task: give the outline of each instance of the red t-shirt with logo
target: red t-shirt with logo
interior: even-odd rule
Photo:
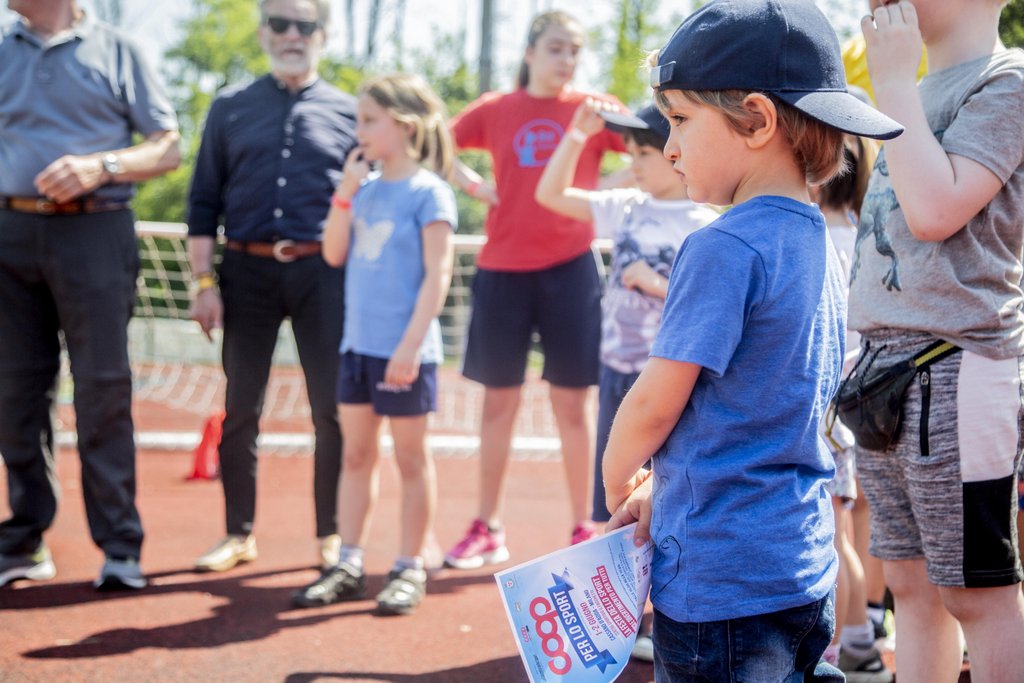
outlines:
[[[466,149],[482,149],[491,153],[499,204],[490,208],[485,225],[487,240],[478,257],[478,266],[489,270],[510,271],[529,271],[540,270],[566,262],[588,251],[594,236],[593,225],[556,214],[538,205],[534,198],[535,190],[546,164],[568,128],[575,110],[589,94],[567,89],[554,98],[536,98],[519,89],[508,94],[488,93],[483,95],[452,120],[451,127],[457,146]],[[598,182],[601,158],[606,151],[624,151],[623,138],[605,129],[590,138],[579,160],[573,186],[592,190]],[[617,102],[610,96],[599,96]]]

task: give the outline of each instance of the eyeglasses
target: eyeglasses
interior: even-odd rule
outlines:
[[[302,36],[309,37],[318,29],[322,28],[321,22],[297,20],[275,16],[270,16],[266,18],[266,23],[273,32],[277,34],[282,34],[287,32],[293,24]]]

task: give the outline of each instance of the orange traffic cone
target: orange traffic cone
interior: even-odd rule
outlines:
[[[221,438],[225,413],[221,411],[210,416],[204,426],[200,442],[194,453],[194,466],[192,474],[186,479],[190,480],[209,480],[216,479],[218,475],[219,465],[218,449]]]

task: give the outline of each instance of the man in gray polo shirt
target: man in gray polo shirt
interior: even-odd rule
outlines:
[[[81,12],[74,0],[8,0],[8,6],[22,17],[0,37],[0,453],[6,466],[11,517],[0,524],[0,587],[16,579],[47,579],[56,573],[42,536],[54,519],[58,494],[54,468],[51,415],[62,333],[71,360],[83,495],[92,538],[105,554],[97,588],[142,588],[146,582],[138,565],[143,533],[135,502],[135,452],[131,411],[131,379],[127,350],[127,325],[132,311],[139,260],[131,208],[132,183],[168,172],[180,162],[175,113],[151,69],[142,61],[138,48],[121,34]],[[136,131],[145,139],[133,146]]]

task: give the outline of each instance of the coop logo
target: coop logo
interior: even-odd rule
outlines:
[[[542,167],[546,165],[562,137],[564,129],[558,123],[547,119],[536,119],[530,121],[521,127],[514,137],[513,143],[520,167],[527,168]]]
[[[608,666],[617,663],[608,650],[600,650],[586,631],[569,593],[573,588],[567,571],[562,576],[552,574],[553,585],[547,589],[550,601],[543,597],[534,598],[530,605],[530,614],[534,621],[535,630],[541,641],[541,649],[549,659],[548,668],[556,675],[563,676],[572,669],[572,661],[566,650],[566,644],[559,632],[559,625],[565,631],[571,647],[585,668],[597,667],[603,674]]]
[[[565,644],[558,632],[558,614],[552,608],[551,604],[544,597],[537,597],[530,603],[530,614],[534,620],[535,631],[541,639],[541,648],[545,655],[549,658],[548,667],[555,675],[563,676],[571,670],[571,660],[564,648]]]

